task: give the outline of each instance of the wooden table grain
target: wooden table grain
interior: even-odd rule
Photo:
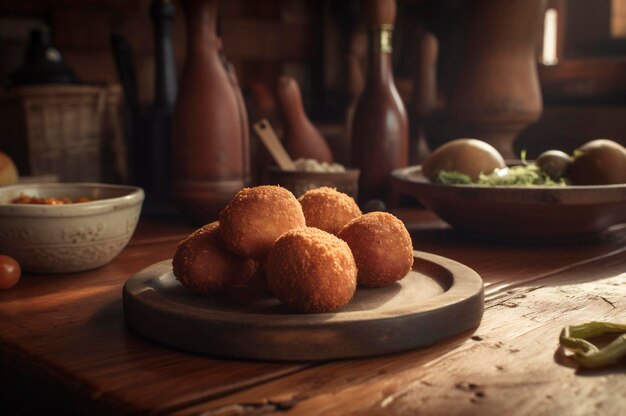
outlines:
[[[125,327],[121,297],[123,283],[133,274],[151,264],[172,257],[177,243],[193,229],[189,226],[142,220],[132,241],[110,265],[89,272],[61,275],[25,275],[15,288],[0,292],[0,414],[128,414],[225,415],[281,413],[310,415],[383,414],[413,415],[417,414],[622,415],[626,410],[626,362],[594,371],[578,369],[558,346],[558,335],[563,326],[592,320],[626,322],[626,228],[614,230],[596,241],[566,245],[519,245],[480,241],[453,231],[428,211],[409,209],[395,212],[407,223],[416,249],[452,258],[476,270],[485,280],[486,310],[479,328],[426,348],[379,357],[323,362],[267,362],[224,359],[186,353],[150,342]]]

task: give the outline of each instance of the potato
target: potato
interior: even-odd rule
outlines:
[[[617,184],[626,183],[626,148],[616,142],[606,139],[596,139],[585,144],[574,152],[574,159],[569,169],[568,177],[572,185],[594,185]]]
[[[438,182],[438,175],[440,171],[454,171],[467,175],[474,181],[478,180],[480,173],[490,173],[497,169],[506,167],[505,161],[500,154],[494,147],[487,143],[476,139],[456,139],[437,148],[428,158],[424,163],[422,167],[422,172],[431,182]]]
[[[567,174],[567,172],[572,162],[572,158],[565,152],[558,150],[549,150],[540,154],[536,160],[536,163],[540,170],[549,176],[553,180],[558,180]]]

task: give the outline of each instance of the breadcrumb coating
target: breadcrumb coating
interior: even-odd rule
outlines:
[[[338,191],[334,188],[326,187],[320,187],[306,192],[298,199],[302,206],[307,226],[318,228],[332,234],[337,235],[346,224],[353,219],[363,214],[352,197],[346,194]]]
[[[221,235],[226,247],[234,253],[246,257],[263,262],[275,240],[284,233],[290,230],[307,226],[305,218],[300,204],[292,193],[286,189],[278,186],[265,185],[252,188],[245,188],[238,192],[219,215]]]
[[[257,263],[250,259],[243,258],[234,254],[227,250],[222,241],[219,230],[219,222],[215,221],[206,225],[195,231],[179,243],[172,262],[174,275],[183,285],[200,294],[210,294],[223,292],[235,289],[243,285],[254,276],[257,268]]]
[[[358,284],[365,287],[382,287],[393,283],[405,277],[411,269],[413,262],[413,250],[411,238],[403,222],[390,213],[382,212],[372,212],[361,216],[348,223],[340,232],[338,237],[347,242],[354,256],[358,270]]]
[[[333,311],[348,303],[352,298],[356,289],[357,267],[353,256],[347,244],[335,236],[319,229],[308,227],[290,231],[282,235],[274,244],[268,255],[266,267],[266,278],[268,286],[279,300],[293,310],[310,313],[317,313]]]

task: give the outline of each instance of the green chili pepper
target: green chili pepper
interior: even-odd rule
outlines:
[[[626,324],[622,324],[605,322],[589,322],[578,325],[566,326],[561,332],[559,339],[562,346],[574,350],[574,359],[582,366],[591,368],[602,366],[616,362],[621,358],[626,356]],[[600,349],[585,339],[596,337],[608,333],[623,333],[605,347]]]

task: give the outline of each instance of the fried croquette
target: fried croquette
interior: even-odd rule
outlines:
[[[348,303],[352,298],[356,289],[357,268],[352,254],[347,244],[335,236],[319,229],[307,227],[289,231],[277,239],[269,253],[266,266],[266,279],[268,287],[280,301],[293,310],[310,313],[330,312]]]
[[[284,233],[290,230],[306,226],[304,215],[300,204],[292,193],[283,187],[265,185],[252,188],[245,188],[236,194],[219,216],[221,234],[226,247],[236,254],[263,262],[275,240]]]
[[[363,214],[354,200],[354,199],[344,193],[340,192],[333,188],[325,187],[320,187],[306,192],[299,198],[304,214],[307,226],[318,228],[335,235],[351,220]]]
[[[339,232],[338,237],[347,242],[354,256],[358,270],[357,282],[360,286],[369,287],[382,287],[393,283],[405,277],[413,265],[413,251],[411,238],[404,224],[397,218],[391,214],[382,212],[373,212],[360,216],[349,223]]]
[[[220,226],[219,222],[215,221],[206,225],[195,231],[179,243],[173,259],[173,271],[176,278],[185,286],[198,293],[205,294],[219,293],[235,289],[243,285],[254,276],[258,264],[252,260],[238,256],[227,250],[222,241],[219,230]]]

